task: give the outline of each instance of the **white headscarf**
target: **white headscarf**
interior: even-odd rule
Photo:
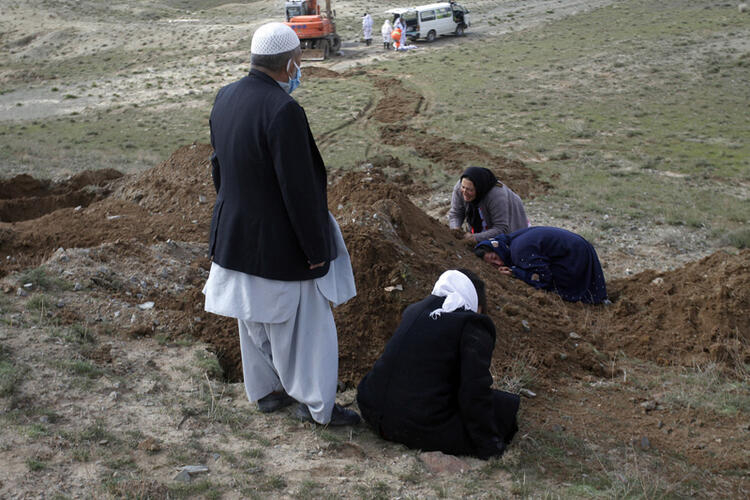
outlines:
[[[461,272],[456,270],[448,270],[441,275],[437,281],[432,291],[432,295],[445,297],[442,307],[434,310],[430,314],[431,319],[438,319],[443,312],[452,312],[458,309],[467,308],[474,312],[478,311],[478,296],[475,287],[469,278]]]

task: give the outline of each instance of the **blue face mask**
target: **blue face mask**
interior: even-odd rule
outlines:
[[[295,76],[290,78],[288,82],[278,82],[281,87],[290,95],[294,90],[300,86],[301,74],[301,70],[299,66],[295,63],[296,71]]]

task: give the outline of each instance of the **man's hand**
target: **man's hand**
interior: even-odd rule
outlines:
[[[311,270],[324,266],[326,263],[326,261],[323,261],[323,262],[315,264],[311,264],[309,268]]]
[[[505,266],[500,266],[496,269],[498,269],[499,273],[504,274],[502,275],[512,276],[512,271],[509,267]]]
[[[464,240],[468,242],[476,243],[476,240],[473,234],[469,232],[466,232],[463,237],[463,241]]]

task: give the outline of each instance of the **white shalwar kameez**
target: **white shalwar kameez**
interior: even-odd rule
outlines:
[[[271,280],[224,268],[213,262],[204,290],[206,311],[238,319],[245,391],[249,400],[254,402],[274,391],[284,391],[294,399],[307,405],[314,420],[322,424],[329,422],[334,405],[338,372],[338,346],[336,329],[330,303],[337,307],[357,294],[350,260],[340,229],[330,212],[329,219],[336,244],[337,256],[331,263],[327,274],[319,279],[300,281],[287,281]]]

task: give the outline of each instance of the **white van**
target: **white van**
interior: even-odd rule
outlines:
[[[451,34],[459,36],[463,35],[466,28],[470,26],[469,10],[454,2],[446,2],[442,3],[436,3],[413,7],[391,9],[385,12],[392,15],[399,14],[406,23],[407,28],[406,37],[412,40],[424,39],[430,42],[435,40],[438,36]]]

